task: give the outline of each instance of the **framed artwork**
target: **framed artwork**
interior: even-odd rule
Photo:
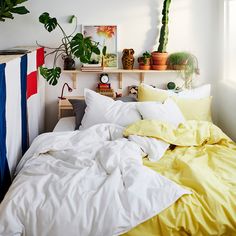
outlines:
[[[117,41],[117,25],[83,25],[83,33],[85,37],[91,37],[94,41],[99,42],[100,47],[101,51],[104,46],[106,46],[107,47],[106,54],[103,59],[103,64],[104,68],[109,69],[114,69],[118,68],[118,62]],[[101,62],[102,60],[102,56],[93,55],[94,59],[97,60]]]

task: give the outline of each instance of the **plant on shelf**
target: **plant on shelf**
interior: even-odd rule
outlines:
[[[168,54],[166,49],[167,47],[169,31],[168,27],[169,15],[169,10],[171,2],[171,0],[164,0],[164,2],[162,12],[162,26],[160,31],[159,44],[158,50],[154,52],[152,52],[152,56],[153,64],[152,69],[159,70],[166,70],[167,68],[166,61],[167,63]]]
[[[178,53],[173,53],[169,55],[167,62],[168,66],[169,69],[178,70],[180,70],[182,76],[185,81],[185,88],[191,88],[192,78],[193,80],[193,75],[195,74],[199,75],[200,73],[198,65],[198,61],[196,56],[188,52],[176,52]]]
[[[39,22],[43,24],[45,28],[48,32],[51,32],[57,28],[59,28],[62,34],[61,43],[58,47],[55,48],[39,45],[45,48],[52,50],[44,56],[46,57],[50,55],[54,54],[53,67],[51,68],[44,67],[40,67],[40,74],[48,81],[50,85],[56,85],[60,76],[61,72],[61,68],[57,65],[57,61],[60,56],[64,61],[64,70],[75,70],[75,58],[77,58],[83,63],[93,64],[97,64],[98,62],[93,60],[92,57],[93,54],[100,55],[99,43],[94,41],[89,37],[85,37],[80,33],[75,33],[77,26],[77,19],[74,15],[69,18],[69,23],[75,22],[75,28],[73,32],[68,35],[64,30],[55,17],[51,17],[46,11],[45,13],[41,14],[39,18]],[[106,47],[104,47],[102,51],[104,55],[106,52]]]
[[[142,57],[140,57],[138,58],[139,68],[141,70],[150,70],[151,68],[151,57],[152,57],[150,53],[150,52],[147,51],[143,53]]]
[[[0,21],[4,22],[7,19],[14,19],[13,13],[14,14],[18,14],[23,15],[29,13],[29,10],[24,6],[18,6],[21,5],[23,3],[29,1],[27,0],[0,0]]]

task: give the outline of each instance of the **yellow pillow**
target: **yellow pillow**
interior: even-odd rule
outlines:
[[[176,103],[182,112],[186,120],[195,120],[212,121],[211,114],[211,105],[212,97],[208,97],[200,99],[182,98],[178,97],[178,95],[175,95],[172,91],[164,90],[156,88],[153,88],[144,84],[141,84],[138,89],[138,101],[141,102],[152,101],[163,102],[169,97],[171,97]]]
[[[146,86],[145,84],[141,84],[138,88],[138,101],[140,102],[153,101],[164,102],[169,96],[169,94],[167,90],[162,90],[157,88],[153,88],[150,86]]]
[[[172,98],[176,103],[182,112],[186,120],[189,120],[208,121],[212,122],[211,113],[211,107],[212,97],[208,97],[200,99],[189,99],[176,97],[172,97]]]

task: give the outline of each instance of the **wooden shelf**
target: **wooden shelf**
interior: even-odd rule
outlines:
[[[69,99],[75,99],[84,100],[84,97],[82,96],[66,96],[64,100],[59,99],[58,104],[59,108],[58,106],[58,119],[62,118],[62,115],[63,111],[68,110],[73,110],[71,103],[70,104]]]
[[[122,89],[123,75],[124,74],[135,73],[140,74],[140,83],[142,83],[144,82],[145,74],[152,74],[172,73],[177,73],[180,71],[174,70],[166,70],[162,71],[156,70],[143,70],[135,69],[131,70],[117,69],[105,69],[102,71],[88,71],[84,72],[80,70],[63,70],[62,73],[66,74],[70,74],[73,82],[73,88],[76,89],[77,87],[77,78],[79,74],[99,74],[103,73],[112,74],[118,74],[119,86],[120,89]]]

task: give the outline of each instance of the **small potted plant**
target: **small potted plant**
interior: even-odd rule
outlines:
[[[152,57],[150,53],[150,52],[147,51],[143,53],[142,57],[140,57],[138,58],[139,68],[141,70],[150,70],[151,68],[151,57]]]
[[[39,22],[43,24],[45,28],[48,32],[51,32],[57,28],[59,28],[62,34],[61,44],[57,47],[53,48],[51,47],[47,47],[39,45],[43,47],[52,50],[44,56],[46,56],[54,54],[53,67],[49,69],[50,68],[44,67],[40,67],[40,74],[48,81],[50,85],[56,85],[60,76],[61,72],[61,68],[57,65],[57,61],[60,56],[64,61],[64,70],[75,70],[75,58],[77,58],[83,63],[93,64],[95,63],[92,58],[93,53],[97,55],[100,55],[99,43],[94,41],[89,37],[84,37],[83,34],[79,33],[74,34],[77,28],[77,19],[74,15],[69,18],[69,23],[73,23],[74,19],[76,20],[75,29],[70,35],[66,34],[64,30],[55,17],[51,17],[46,11],[45,13],[41,14],[39,18]],[[107,47],[104,47],[102,51],[105,53]]]
[[[167,62],[168,66],[169,69],[178,70],[180,71],[182,76],[185,81],[185,88],[191,88],[192,79],[194,74],[200,74],[199,72],[198,61],[196,56],[188,52],[176,52],[178,53],[173,53],[169,55]]]
[[[168,41],[168,35],[169,31],[168,26],[169,14],[169,10],[171,2],[171,0],[164,0],[163,8],[162,13],[163,17],[162,18],[162,26],[160,31],[159,46],[157,51],[152,52],[152,60],[153,62],[152,69],[157,70],[166,70],[167,68],[167,62],[168,54],[166,50],[167,45]]]

